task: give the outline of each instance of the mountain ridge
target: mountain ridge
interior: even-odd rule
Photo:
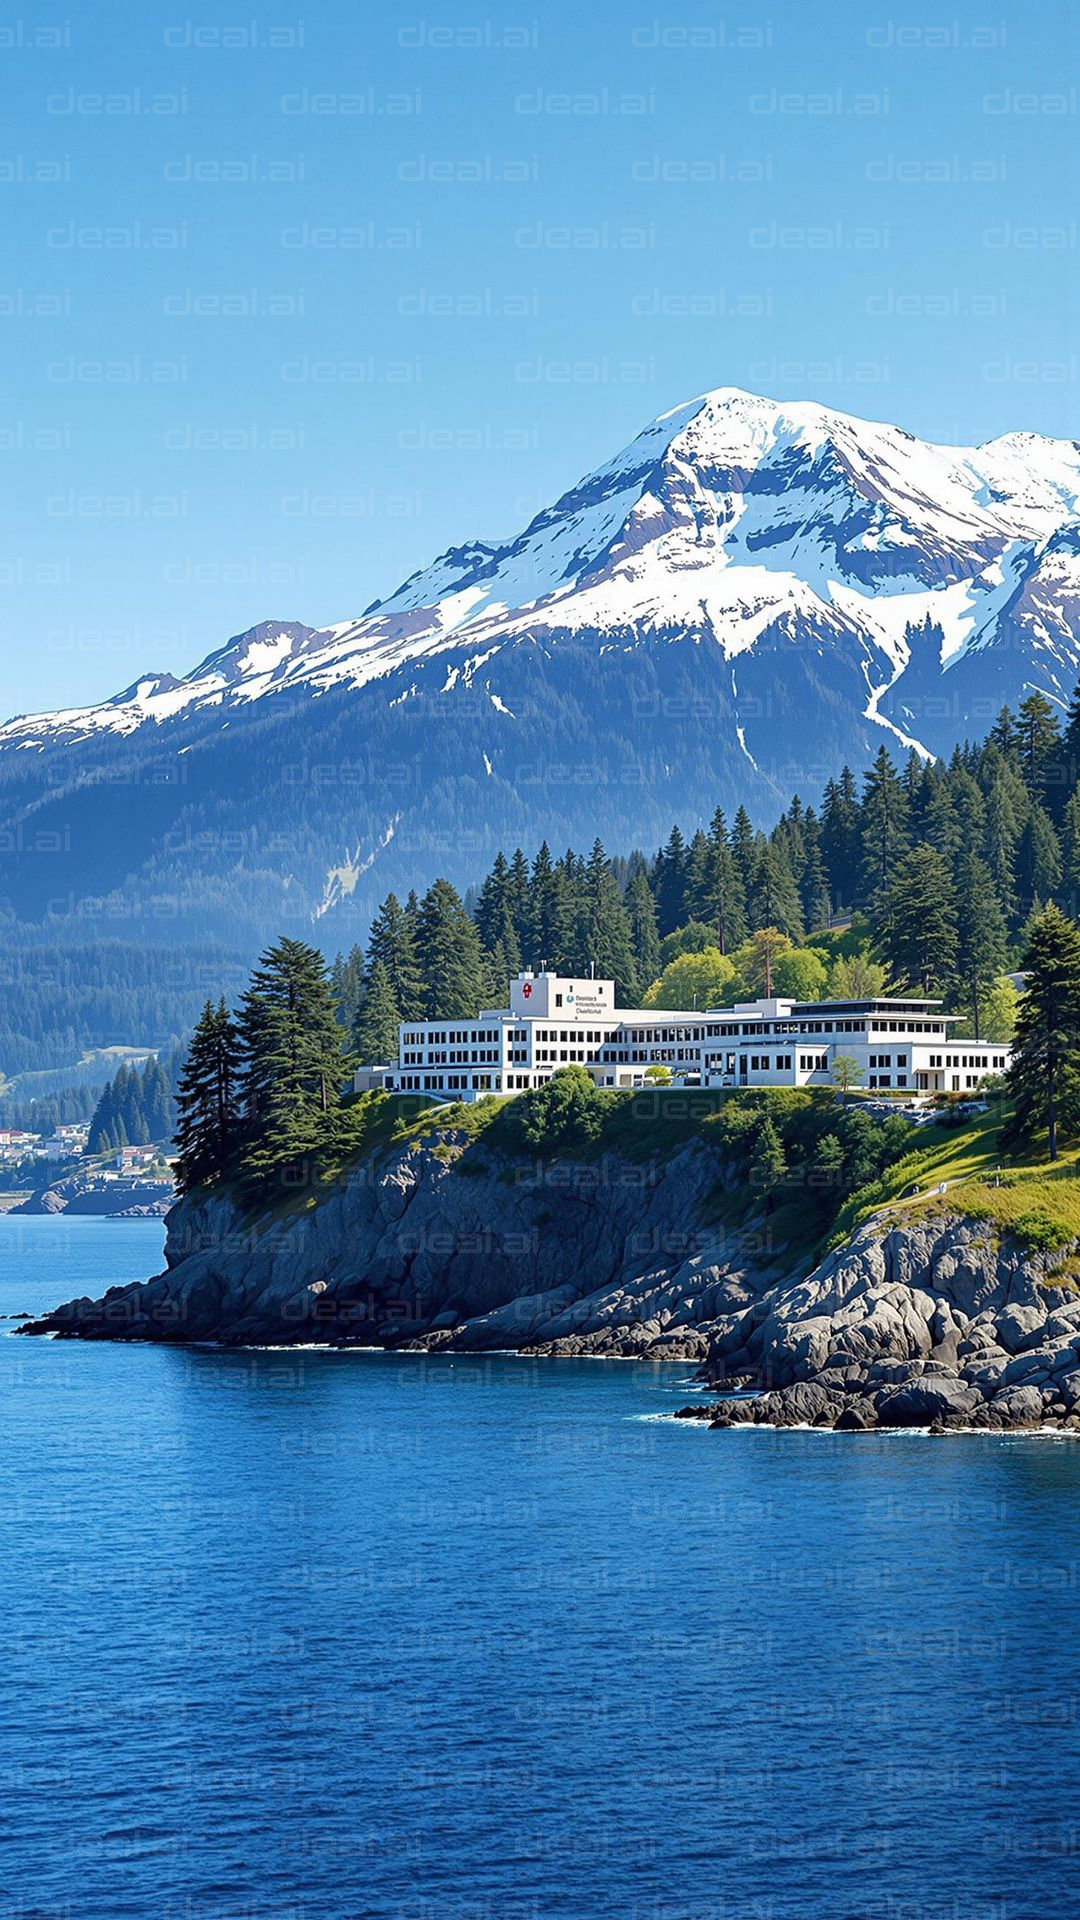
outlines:
[[[366,912],[376,894],[426,883],[434,867],[468,881],[499,842],[602,838],[632,846],[719,804],[774,818],[795,788],[812,798],[844,762],[864,766],[883,742],[897,753],[945,754],[1034,686],[1063,706],[1080,669],[1080,445],[1018,431],[975,448],[937,447],[887,423],[865,422],[812,402],[782,403],[723,387],[670,409],[507,540],[456,543],[358,616],[323,627],[267,619],[216,648],[185,676],[148,672],[104,703],[13,719],[0,728],[0,827],[21,847],[28,822],[47,835],[75,808],[86,873],[73,852],[70,881],[137,904],[164,897],[195,913],[200,873],[228,887],[261,935],[290,912],[304,920]],[[14,860],[11,907],[19,917],[38,918],[55,896],[54,878]],[[137,776],[144,789],[140,818],[121,818],[101,793]]]

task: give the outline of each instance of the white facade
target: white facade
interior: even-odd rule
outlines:
[[[357,1090],[380,1084],[393,1090],[461,1100],[522,1092],[547,1080],[563,1065],[582,1064],[601,1087],[642,1086],[649,1066],[665,1065],[674,1079],[707,1086],[832,1086],[837,1056],[849,1057],[859,1069],[855,1084],[865,1092],[972,1091],[986,1075],[1007,1070],[1011,1052],[1004,1043],[949,1039],[956,1017],[942,1014],[939,1001],[907,998],[811,1003],[775,998],[702,1011],[629,1010],[616,1008],[613,982],[524,972],[511,983],[509,1008],[482,1011],[475,1019],[402,1024],[397,1065],[360,1071]]]

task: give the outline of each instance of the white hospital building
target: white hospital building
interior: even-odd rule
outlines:
[[[509,1007],[482,1011],[476,1018],[401,1025],[397,1066],[362,1069],[355,1080],[358,1090],[376,1085],[395,1091],[470,1101],[488,1094],[513,1095],[547,1081],[561,1066],[581,1064],[600,1087],[629,1088],[644,1085],[649,1066],[666,1066],[674,1080],[713,1087],[831,1086],[835,1059],[841,1054],[856,1063],[860,1091],[972,1091],[987,1074],[1005,1072],[1011,1055],[1007,1044],[949,1038],[958,1016],[944,1015],[937,1000],[904,998],[806,1003],[774,997],[701,1011],[629,1010],[616,1007],[614,982],[525,971],[511,982]]]

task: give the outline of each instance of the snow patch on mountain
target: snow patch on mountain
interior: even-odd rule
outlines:
[[[448,654],[441,694],[458,697],[484,668],[489,699],[499,713],[517,717],[497,687],[500,659],[526,644],[545,648],[545,670],[557,674],[560,645],[570,639],[625,662],[635,651],[688,643],[736,662],[813,655],[853,664],[867,691],[859,716],[918,744],[918,715],[897,721],[906,675],[947,677],[992,656],[1000,667],[1011,649],[1054,697],[1065,697],[1080,660],[1080,446],[1027,433],[1009,433],[977,449],[930,445],[887,423],[859,421],[820,404],[779,402],[723,387],[667,412],[505,542],[475,541],[449,549],[360,616],[320,630],[288,622],[266,622],[218,648],[185,678],[150,674],[102,705],[11,721],[0,730],[0,745],[29,749],[165,725],[214,706],[236,713],[282,691],[321,694],[387,680],[390,706],[432,690],[424,663]],[[908,634],[929,619],[940,635],[934,660],[924,644],[915,664]],[[750,755],[742,720],[731,745]]]

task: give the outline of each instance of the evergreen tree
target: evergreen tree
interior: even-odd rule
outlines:
[[[639,984],[643,990],[658,978],[661,970],[659,941],[654,902],[645,871],[639,867],[630,877],[626,895],[626,905],[631,943]]]
[[[706,876],[702,920],[714,930],[716,943],[721,953],[725,953],[745,940],[747,930],[745,889],[728,837],[723,811],[717,807],[711,821],[707,841]]]
[[[755,852],[749,902],[751,923],[756,928],[769,926],[778,928],[795,941],[801,940],[803,934],[802,911],[798,891],[782,849],[761,837]]]
[[[864,790],[860,814],[862,853],[862,878],[866,898],[887,888],[897,864],[906,851],[908,842],[907,802],[892,761],[886,749],[882,746],[864,780]]]
[[[682,834],[677,825],[672,830],[666,845],[657,854],[652,876],[652,884],[656,906],[658,929],[662,937],[683,923],[688,916],[686,909],[686,880],[687,852]]]
[[[734,818],[731,836],[731,850],[745,899],[749,894],[753,878],[756,836],[745,806],[740,805]]]
[[[501,850],[481,888],[475,915],[476,924],[484,948],[491,952],[500,946],[512,974],[516,974],[521,969],[521,952],[518,935],[519,905],[516,899],[517,881],[512,879],[510,869]]]
[[[709,869],[709,844],[704,832],[699,828],[694,834],[688,848],[685,869],[684,892],[684,915],[686,919],[705,920]]]
[[[844,766],[838,781],[828,781],[825,790],[822,819],[822,854],[828,875],[831,898],[838,904],[853,905],[858,893],[861,848],[856,783],[850,768]]]
[[[1030,794],[1045,804],[1048,770],[1056,759],[1060,740],[1060,724],[1053,706],[1041,693],[1033,691],[1021,702],[1017,719],[1017,740],[1022,778]]]
[[[974,1038],[979,1039],[983,1008],[998,977],[1005,968],[1007,947],[1005,922],[988,868],[977,855],[969,854],[960,858],[956,873],[957,974],[973,1024]]]
[[[1017,851],[1026,804],[1022,785],[1003,760],[989,788],[986,804],[984,856],[1007,919],[1014,920],[1017,911],[1016,870]]]
[[[401,1020],[407,1022],[422,1019],[425,1003],[424,984],[416,948],[416,926],[418,910],[413,895],[404,909],[394,893],[390,893],[380,908],[370,929],[365,972],[365,984],[377,962],[384,967]],[[359,1017],[359,1006],[353,1020]]]
[[[1073,791],[1064,809],[1061,839],[1062,884],[1064,901],[1069,914],[1074,920],[1080,917],[1080,788]]]
[[[241,1066],[240,1101],[245,1116],[244,1174],[249,1184],[261,1184],[274,1176],[299,1173],[309,1160],[336,1142],[341,1085],[349,1069],[325,963],[316,949],[284,937],[262,955],[243,998],[238,1021]]]
[[[1062,875],[1057,837],[1047,813],[1039,803],[1033,801],[1021,834],[1016,855],[1016,879],[1021,913],[1030,914],[1037,905],[1047,902],[1059,887]]]
[[[782,1144],[771,1119],[766,1113],[755,1130],[749,1170],[750,1186],[757,1192],[765,1194],[766,1212],[771,1211],[775,1202],[775,1194],[787,1174],[787,1164]]]
[[[927,995],[934,986],[943,987],[951,977],[956,955],[956,933],[950,876],[943,860],[930,846],[919,846],[901,859],[878,905],[877,935],[891,970],[908,986],[920,986]]]
[[[177,1090],[176,1177],[179,1191],[185,1195],[201,1185],[219,1180],[228,1168],[240,1137],[240,1117],[237,1099],[238,1033],[222,999],[217,1006],[208,1000],[195,1030]]]
[[[1051,904],[1035,920],[1022,964],[1028,979],[1020,1003],[1008,1085],[1015,1103],[1014,1114],[1007,1130],[1008,1138],[1028,1144],[1044,1130],[1048,1133],[1050,1161],[1057,1159],[1059,1131],[1074,1132],[1080,1115],[1080,930]]]
[[[508,1002],[509,984],[512,974],[501,940],[490,953],[485,950],[482,959],[482,983],[481,1006],[486,1007],[505,1007]],[[521,970],[516,965],[512,972],[516,973]]]
[[[530,877],[528,863],[522,849],[517,847],[511,859],[508,871],[508,896],[511,920],[515,937],[514,949],[507,948],[508,964],[513,950],[518,955],[517,963],[511,970],[516,973],[521,967],[521,958],[528,936],[530,913]]]
[[[589,964],[598,977],[615,980],[617,1004],[634,1005],[639,1002],[642,989],[638,979],[628,916],[601,842],[597,838],[591,851],[585,878],[588,909],[585,935]]]
[[[1015,717],[1007,705],[1001,709],[988,738],[1006,760],[1014,761],[1017,750],[1017,733]]]
[[[800,901],[804,926],[811,932],[828,927],[831,914],[831,906],[828,877],[821,849],[821,832],[814,811],[808,807],[803,820],[804,861],[799,883]]]
[[[398,1061],[401,1017],[388,971],[382,960],[376,960],[368,973],[363,1000],[353,1030],[353,1046],[358,1059],[363,1065],[394,1064]]]
[[[417,916],[416,947],[423,983],[423,1018],[430,1019],[473,1018],[483,1000],[484,986],[482,953],[476,927],[466,913],[457,891],[446,881],[438,878],[426,892]]]
[[[333,994],[338,1010],[338,1018],[346,1032],[354,1032],[363,997],[366,968],[363,950],[355,944],[347,955],[338,954],[330,967],[330,975]]]
[[[1053,783],[1054,817],[1059,821],[1063,817],[1069,798],[1073,795],[1080,777],[1080,679],[1072,694],[1066,716],[1066,720],[1054,765],[1055,778]]]
[[[561,876],[552,859],[546,840],[541,846],[534,861],[530,879],[527,939],[524,943],[524,959],[536,971],[554,966],[567,944],[569,936],[567,901]]]

